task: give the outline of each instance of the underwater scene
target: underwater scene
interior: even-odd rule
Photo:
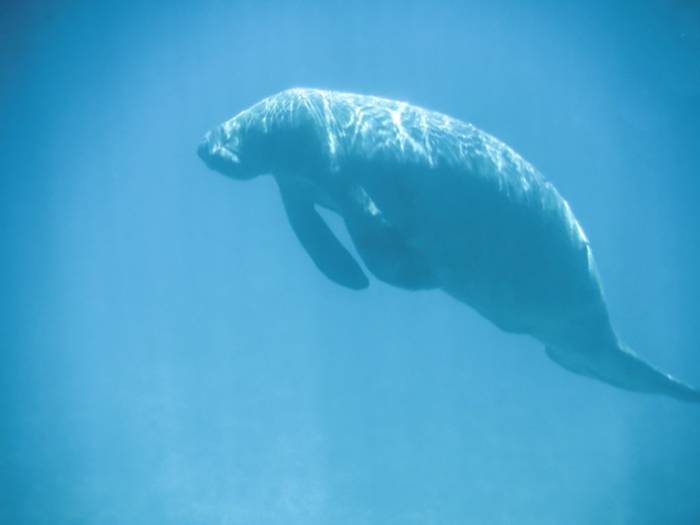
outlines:
[[[700,138],[700,2],[693,0],[604,1],[426,0],[218,0],[167,2],[40,0],[1,3],[0,29],[0,525],[232,524],[352,525],[700,525]]]

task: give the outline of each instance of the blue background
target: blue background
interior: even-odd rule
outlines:
[[[566,372],[548,360],[539,342],[500,332],[465,306],[438,292],[410,293],[374,281],[360,294],[334,285],[316,270],[288,226],[276,187],[270,177],[239,184],[207,170],[195,150],[204,132],[264,97],[290,87],[318,87],[398,98],[471,122],[509,144],[545,174],[568,200],[591,240],[614,323],[622,339],[645,358],[690,383],[700,387],[699,279],[700,179],[700,14],[697,2],[627,1],[321,1],[66,2],[3,2],[0,23],[0,524],[358,524],[700,524],[700,408],[664,398],[628,393]],[[328,218],[346,242],[341,222]]]

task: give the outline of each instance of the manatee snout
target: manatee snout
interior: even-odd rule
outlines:
[[[199,157],[206,161],[206,158],[208,154],[208,132],[200,143],[197,149],[197,153]]]
[[[238,154],[224,139],[222,129],[216,128],[206,133],[197,150],[199,156],[209,168],[232,178],[241,178],[242,174],[241,164]]]
[[[199,157],[203,159],[209,165],[209,161],[214,154],[214,147],[217,142],[212,135],[213,131],[208,131],[204,136],[197,149],[197,153]]]

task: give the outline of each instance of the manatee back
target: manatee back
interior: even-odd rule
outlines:
[[[334,158],[332,163],[342,177],[362,187],[390,223],[399,229],[440,273],[444,290],[472,306],[507,331],[531,333],[551,320],[558,326],[562,317],[580,325],[587,318],[607,316],[588,241],[566,202],[549,182],[531,165],[508,146],[470,124],[404,103],[367,96],[335,93],[319,94],[319,108]]]

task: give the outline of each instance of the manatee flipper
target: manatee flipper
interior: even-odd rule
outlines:
[[[369,280],[353,257],[337,238],[314,207],[314,203],[296,195],[294,191],[280,185],[280,190],[285,209],[290,223],[298,239],[317,267],[326,277],[338,284],[354,290],[368,288]]]
[[[379,279],[395,286],[410,290],[435,289],[438,285],[433,266],[420,252],[417,248],[411,245],[401,231],[390,223],[362,187],[356,186],[344,204],[343,214],[348,231],[365,265]]]
[[[596,379],[626,390],[648,393],[666,395],[687,402],[700,403],[700,392],[649,364],[623,345],[616,343],[615,347],[605,348],[592,352],[582,352],[568,348],[546,347],[546,352],[549,357],[558,364],[575,373]]]

